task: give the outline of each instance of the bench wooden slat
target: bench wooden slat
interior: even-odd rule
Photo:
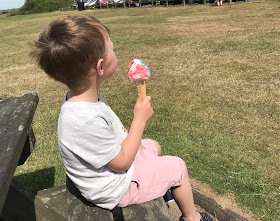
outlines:
[[[24,146],[28,133],[30,130],[33,117],[39,100],[36,93],[30,93],[22,96],[14,97],[10,97],[6,99],[0,101],[0,213],[1,213],[12,179]]]

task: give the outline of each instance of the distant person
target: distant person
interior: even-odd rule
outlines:
[[[214,2],[218,5],[216,6],[222,6],[223,2],[223,0],[217,0]]]
[[[85,0],[77,0],[77,4],[79,11],[85,10],[84,1]]]
[[[148,201],[161,197],[170,189],[182,213],[179,221],[213,221],[208,214],[197,212],[194,203],[191,185],[186,164],[181,158],[174,156],[161,156],[161,147],[155,140],[147,139],[141,139],[147,122],[152,116],[154,112],[151,105],[151,97],[147,96],[143,101],[139,93],[134,108],[134,115],[129,132],[123,125],[118,117],[99,93],[99,89],[103,83],[114,75],[117,67],[117,60],[110,37],[110,31],[99,21],[93,17],[87,16],[69,16],[54,21],[40,34],[39,38],[35,43],[36,47],[32,54],[44,71],[51,77],[68,86],[69,90],[63,100],[57,127],[58,143],[63,164],[66,174],[79,190],[84,198],[100,207],[111,210],[116,206],[123,207]]]

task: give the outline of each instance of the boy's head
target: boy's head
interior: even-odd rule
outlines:
[[[31,52],[31,56],[35,59],[42,69],[51,77],[65,84],[70,88],[78,88],[82,87],[88,83],[88,74],[91,67],[96,64],[99,59],[105,57],[107,45],[108,44],[110,31],[94,17],[84,16],[69,16],[69,17],[58,19],[50,23],[40,35],[38,40],[35,43],[35,49]]]

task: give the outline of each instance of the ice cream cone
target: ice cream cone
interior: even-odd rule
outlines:
[[[142,79],[139,79],[135,80],[135,83],[138,89],[138,93],[140,93],[142,97],[142,101],[145,99],[146,95],[146,86],[145,81],[147,81]]]

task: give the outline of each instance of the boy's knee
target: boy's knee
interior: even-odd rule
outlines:
[[[181,165],[183,171],[182,171],[184,174],[185,178],[188,177],[188,169],[186,164],[184,160],[180,158],[179,158],[181,162],[180,161]]]
[[[161,148],[158,142],[154,140],[151,141],[153,141],[155,146],[157,149],[158,156],[162,155],[161,154]]]

